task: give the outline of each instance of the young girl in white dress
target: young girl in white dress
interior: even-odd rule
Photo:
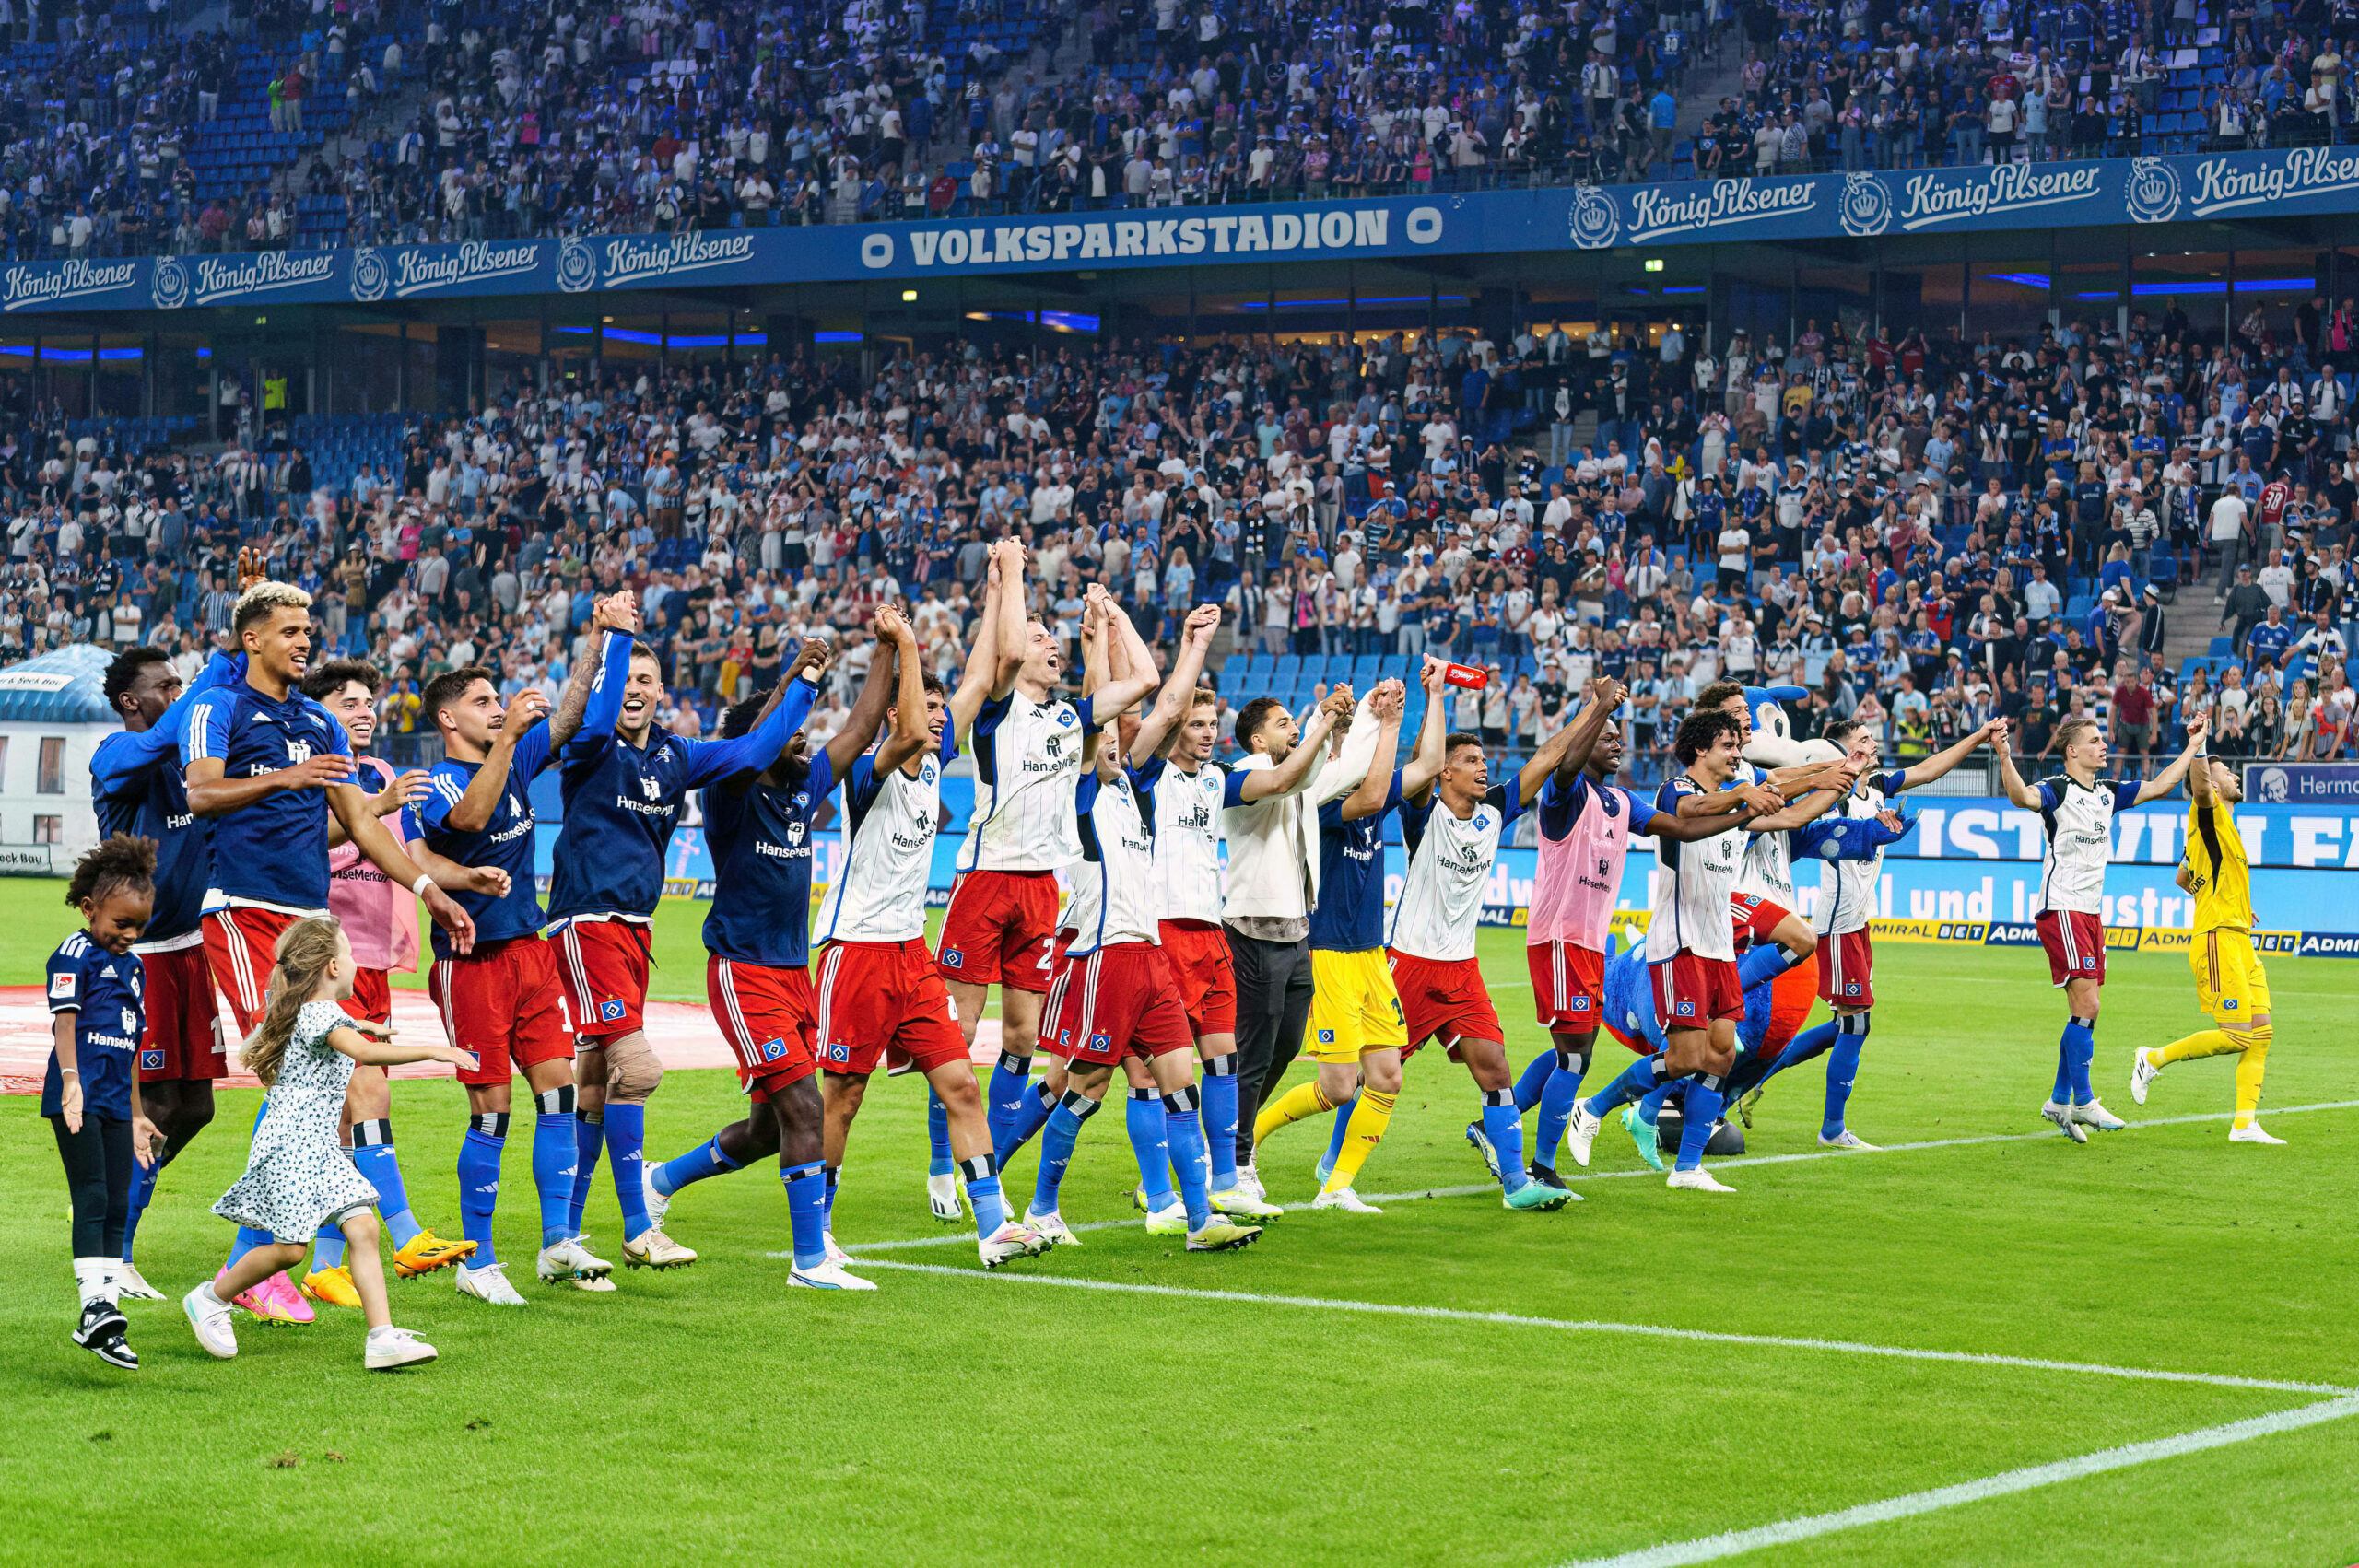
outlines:
[[[277,942],[264,1019],[244,1047],[245,1062],[268,1089],[264,1114],[257,1125],[246,1171],[213,1207],[222,1218],[284,1238],[253,1248],[186,1295],[182,1304],[202,1347],[219,1359],[238,1354],[229,1303],[236,1295],[299,1260],[309,1240],[325,1221],[336,1223],[349,1244],[348,1266],[369,1326],[364,1360],[369,1370],[384,1370],[435,1360],[435,1349],[391,1323],[379,1246],[378,1195],[339,1146],[339,1115],[355,1062],[388,1066],[427,1059],[473,1067],[472,1055],[444,1047],[396,1046],[385,1027],[351,1018],[336,1004],[352,994],[357,969],[348,941],[336,920],[316,916],[289,926]]]

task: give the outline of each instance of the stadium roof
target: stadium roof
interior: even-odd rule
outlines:
[[[0,669],[0,720],[39,723],[108,723],[114,719],[101,690],[104,673],[113,657],[111,652],[90,644],[76,644]]]

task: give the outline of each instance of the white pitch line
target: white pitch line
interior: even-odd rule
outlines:
[[[2035,1132],[1988,1135],[1885,1145],[1872,1153],[1895,1153],[2063,1138],[2060,1129]],[[1711,1160],[1713,1170],[1833,1160],[1860,1160],[1870,1155],[1859,1151],[1824,1150],[1788,1153]],[[1414,1191],[1365,1194],[1369,1201],[1379,1204],[1489,1194],[1497,1190],[1496,1182],[1422,1188]],[[963,1233],[848,1246],[844,1250],[863,1257],[876,1252],[958,1245],[972,1240]],[[1643,1166],[1606,1171],[1574,1169],[1558,1173],[1567,1183],[1653,1176],[1660,1174]],[[2233,1111],[2130,1121],[2126,1128],[2132,1129],[2201,1123],[2233,1118]],[[2359,1108],[2359,1099],[2270,1108],[2271,1117],[2317,1111]],[[1138,1226],[1140,1219],[1093,1222],[1068,1227],[1077,1233]],[[1308,1202],[1283,1205],[1288,1213],[1309,1211]],[[787,1258],[791,1254],[780,1252],[769,1256]]]
[[[2156,1440],[2134,1444],[1834,1512],[1569,1564],[1567,1568],[1678,1568],[1718,1561],[1763,1549],[1942,1510],[2119,1469],[2197,1453],[2359,1415],[2359,1398],[2341,1398]]]
[[[1571,1320],[1509,1313],[1191,1288],[1027,1273],[988,1273],[973,1269],[863,1258],[864,1267],[1094,1292],[1300,1308],[1766,1348],[1834,1352],[1886,1358],[2103,1375],[2125,1379],[2296,1393],[2318,1393],[2359,1398],[2359,1391],[2336,1385],[2256,1378],[1984,1353],[1878,1345],[1847,1340],[1754,1335],[1593,1320]]]

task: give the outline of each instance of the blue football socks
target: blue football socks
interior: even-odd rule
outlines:
[[[643,1103],[609,1102],[605,1108],[605,1139],[621,1212],[625,1240],[633,1239],[651,1226],[645,1204],[644,1153],[646,1107]]]
[[[1240,1110],[1236,1056],[1232,1054],[1210,1059],[1203,1065],[1203,1077],[1199,1086],[1201,1104],[1201,1132],[1209,1151],[1211,1191],[1226,1192],[1237,1184],[1236,1146]]]
[[[544,1247],[551,1246],[579,1233],[574,1200],[578,1167],[581,1163],[581,1123],[575,1114],[575,1088],[569,1082],[534,1096],[537,1108],[533,1150],[533,1168],[539,1202]],[[594,1166],[595,1144],[589,1157]]]
[[[132,1187],[126,1216],[122,1250],[122,1261],[131,1263],[137,1227],[147,1207],[152,1199],[163,1162],[159,1159],[155,1166],[134,1164]]]
[[[1558,1047],[1551,1053],[1536,1058],[1517,1086],[1517,1105],[1529,1110],[1524,1101],[1525,1082],[1538,1075],[1543,1078],[1535,1101],[1539,1113],[1535,1127],[1532,1156],[1539,1164],[1553,1170],[1590,1059],[1590,1049]],[[1535,1071],[1545,1066],[1544,1076]]]
[[[1004,1197],[995,1167],[990,1156],[984,1155],[957,1164],[975,1219],[979,1239],[987,1239],[1006,1223]]]
[[[2068,1021],[2060,1040],[2059,1082],[2067,1086],[2055,1096],[2060,1104],[2086,1105],[2095,1098],[2091,1077],[2091,1067],[2094,1056],[2094,1024],[2075,1017]]]
[[[788,1203],[794,1266],[799,1269],[814,1268],[826,1260],[825,1237],[826,1230],[824,1167],[818,1161],[780,1168]]]
[[[1543,1052],[1530,1062],[1519,1077],[1514,1091],[1516,1103],[1520,1108],[1528,1111],[1540,1104],[1544,1094],[1545,1086],[1555,1071],[1557,1064],[1554,1052]]]
[[[952,1174],[957,1167],[951,1152],[946,1107],[930,1084],[927,1090],[927,1108],[930,1153],[929,1176],[937,1177]]]
[[[1834,1047],[1839,1035],[1839,1019],[1830,1019],[1794,1036],[1778,1059],[1778,1070],[1790,1069],[1826,1052]]]
[[[722,1150],[716,1138],[686,1153],[658,1166],[653,1178],[654,1188],[661,1196],[671,1197],[687,1185],[740,1169],[740,1165]]]
[[[1658,1054],[1638,1059],[1610,1083],[1585,1103],[1590,1115],[1601,1119],[1624,1105],[1643,1097],[1662,1082],[1664,1075],[1662,1058]]]
[[[840,1166],[829,1165],[825,1169],[825,1188],[823,1199],[823,1225],[825,1230],[832,1234],[832,1212],[840,1181]]]
[[[1167,1118],[1161,1096],[1153,1088],[1129,1090],[1126,1105],[1126,1130],[1140,1169],[1149,1211],[1168,1207],[1173,1196]]]
[[[1532,1180],[1525,1168],[1521,1118],[1515,1103],[1512,1088],[1482,1092],[1481,1121],[1498,1161],[1498,1173],[1504,1190],[1512,1194]]]
[[[1753,947],[1737,962],[1740,990],[1747,991],[1787,972],[1797,960],[1781,946],[1772,942]]]
[[[1045,1082],[1026,1086],[1004,1130],[993,1129],[995,1164],[1003,1168],[1008,1162],[1046,1123],[1057,1102]]]
[[[1684,1108],[1683,1133],[1676,1168],[1683,1170],[1698,1169],[1724,1103],[1721,1078],[1716,1074],[1703,1074],[1689,1078]]]
[[[1210,1157],[1201,1117],[1202,1102],[1197,1089],[1193,1084],[1160,1097],[1166,1122],[1169,1167],[1176,1172],[1180,1192],[1191,1231],[1202,1230],[1210,1221]]]
[[[1061,1182],[1074,1154],[1083,1124],[1099,1109],[1099,1104],[1076,1090],[1069,1090],[1048,1117],[1042,1134],[1033,1211],[1049,1214],[1057,1211]]]
[[[1856,1080],[1863,1047],[1870,1031],[1871,1015],[1864,1012],[1838,1019],[1839,1039],[1829,1057],[1826,1070],[1825,1105],[1821,1138],[1834,1140],[1845,1130],[1847,1106]]]
[[[1331,1141],[1325,1156],[1326,1167],[1332,1169],[1338,1163],[1348,1136],[1348,1125],[1357,1099],[1356,1094],[1353,1098],[1339,1105],[1333,1114]]]
[[[387,1235],[396,1250],[407,1245],[425,1229],[413,1213],[393,1140],[388,1117],[354,1123],[352,1156],[356,1167],[379,1193],[379,1209]]]
[[[493,1226],[509,1115],[503,1112],[472,1115],[457,1164],[463,1238],[476,1242],[476,1251],[466,1262],[470,1268],[487,1268],[497,1261],[493,1240]]]
[[[996,1148],[1002,1147],[1016,1123],[1029,1082],[1031,1057],[1001,1052],[987,1082],[987,1124]]]
[[[601,1120],[577,1115],[572,1131],[574,1141],[574,1171],[568,1197],[569,1235],[580,1235],[585,1228],[585,1215],[604,1141],[604,1129]],[[535,1153],[536,1175],[540,1157],[539,1139],[536,1131]]]

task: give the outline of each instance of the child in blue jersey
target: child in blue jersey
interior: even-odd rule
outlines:
[[[53,1050],[44,1077],[40,1113],[52,1124],[72,1199],[74,1261],[81,1310],[72,1340],[112,1366],[135,1370],[139,1361],[125,1341],[127,1323],[117,1305],[122,1244],[135,1166],[151,1164],[158,1131],[144,1114],[135,1062],[142,1033],[143,969],[131,949],[149,921],[154,895],[155,847],[149,840],[117,834],[79,859],[65,898],[82,916],[86,926],[62,942],[48,963],[46,998],[54,1021]]]
[[[100,739],[90,762],[94,810],[100,834],[148,838],[157,848],[153,913],[136,950],[145,974],[145,1026],[137,1067],[144,1107],[161,1135],[153,1164],[135,1166],[117,1293],[129,1299],[162,1299],[132,1265],[136,1231],[160,1173],[214,1117],[214,1082],[227,1071],[201,927],[203,897],[210,874],[211,825],[190,813],[179,753],[189,713],[204,692],[243,678],[242,660],[217,653],[186,687],[163,649],[147,646],[119,653],[104,673],[103,694],[125,728]]]
[[[698,1256],[665,1235],[649,1215],[642,1156],[646,1102],[662,1081],[662,1069],[643,1031],[643,1012],[654,912],[663,892],[665,850],[689,790],[761,767],[776,757],[816,700],[816,686],[795,677],[825,657],[824,644],[805,643],[760,726],[737,737],[698,742],[673,735],[653,721],[665,702],[660,658],[642,643],[632,648],[616,725],[602,730],[586,726],[558,754],[565,822],[556,848],[548,908],[562,976],[569,989],[579,1050],[576,1060],[577,1162],[570,1224],[579,1235],[602,1148],[612,1149],[627,1265],[662,1269],[692,1265]]]
[[[446,757],[430,771],[428,797],[409,809],[411,834],[451,862],[505,872],[493,888],[456,895],[475,920],[475,942],[465,950],[438,930],[428,986],[454,1047],[474,1055],[477,1064],[457,1074],[469,1097],[470,1125],[459,1156],[463,1235],[478,1247],[454,1274],[457,1292],[496,1305],[523,1305],[495,1253],[492,1224],[516,1071],[523,1073],[536,1104],[532,1167],[540,1202],[542,1244],[535,1271],[544,1281],[609,1291],[611,1267],[573,1236],[570,1216],[577,1148],[571,1039],[552,947],[543,940],[534,878],[534,818],[529,785],[558,749],[583,727],[611,729],[619,708],[636,613],[627,595],[616,595],[595,607],[592,629],[606,634],[604,660],[581,660],[556,714],[544,720],[546,698],[529,687],[502,706],[492,673],[477,667],[448,672],[428,684],[421,708],[441,734]]]

